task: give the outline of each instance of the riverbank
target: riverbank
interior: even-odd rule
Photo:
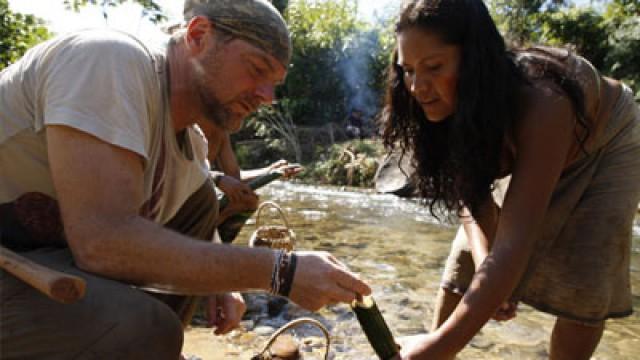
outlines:
[[[223,336],[214,336],[211,329],[199,327],[188,328],[185,334],[185,338],[183,350],[183,354],[187,360],[219,360],[244,359],[249,360],[256,352],[246,349],[240,349],[229,341],[228,337],[232,337],[234,334]]]

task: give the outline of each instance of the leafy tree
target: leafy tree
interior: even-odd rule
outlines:
[[[282,13],[284,13],[289,3],[289,0],[271,0],[272,4]]]
[[[44,25],[43,21],[31,15],[26,15],[12,12],[9,8],[8,0],[0,0],[0,70],[19,59],[30,47],[50,37],[50,34]]]
[[[541,36],[539,42],[554,46],[562,46],[569,44],[575,46],[577,52],[591,61],[597,68],[602,69],[605,67],[605,57],[610,50],[608,33],[607,28],[604,23],[602,14],[591,7],[579,8],[574,7],[562,11],[558,11],[540,16],[541,22]]]
[[[285,14],[291,31],[293,44],[293,58],[285,86],[281,89],[279,95],[290,99],[290,111],[297,124],[314,125],[321,125],[329,121],[341,122],[352,107],[360,107],[365,113],[372,114],[377,112],[383,86],[382,80],[391,48],[387,24],[371,25],[357,19],[357,0],[296,0],[290,2]]]
[[[344,56],[343,51],[346,39],[356,33],[359,25],[355,17],[356,9],[356,0],[331,0],[327,1],[297,0],[290,3],[285,13],[292,36],[293,50],[292,62],[285,86],[281,90],[280,95],[291,99],[290,111],[296,123],[310,125],[332,120],[339,116],[345,93],[342,86],[342,78],[338,70],[340,63]]]
[[[390,28],[387,23],[380,25],[371,25],[357,19],[357,0],[290,0],[284,13],[292,36],[293,52],[292,59],[285,84],[278,89],[279,104],[268,111],[260,111],[247,123],[248,128],[234,136],[234,140],[252,138],[257,132],[271,148],[283,154],[296,147],[283,134],[273,130],[273,119],[282,118],[291,119],[291,124],[298,126],[322,126],[330,122],[338,123],[338,128],[352,107],[360,107],[367,114],[372,115],[378,112],[384,81],[384,75],[392,45]],[[301,138],[303,146],[311,145]],[[296,157],[301,157],[299,148]]]
[[[539,44],[555,46],[574,46],[577,52],[589,59],[602,73],[626,81],[635,91],[640,100],[640,0],[599,0],[590,5],[578,7],[573,1],[523,0],[489,0],[490,8],[496,22],[508,40],[514,40],[519,44]]]
[[[288,156],[293,156],[296,162],[302,162],[302,151],[299,139],[296,133],[294,122],[288,110],[289,99],[284,99],[270,107],[263,107],[259,109],[256,117],[261,120],[254,123],[254,127],[258,136],[265,137],[268,141],[267,146],[271,148],[276,149]]]
[[[89,5],[97,5],[102,7],[102,12],[105,19],[109,18],[108,17],[107,9],[110,7],[114,7],[122,4],[130,0],[64,0],[64,4],[69,8],[75,11],[79,11],[80,8]],[[167,17],[164,13],[160,5],[155,0],[132,0],[141,5],[144,10],[144,16],[154,23],[158,23],[167,20]]]
[[[605,57],[605,67],[610,75],[616,78],[625,80],[636,91],[636,99],[640,102],[640,1],[636,0],[614,0],[607,8],[604,14],[603,21],[604,25],[608,30],[608,42],[610,50]]]
[[[519,43],[529,40],[536,31],[537,15],[546,1],[544,0],[490,0],[489,5],[492,15],[500,28],[509,40]]]

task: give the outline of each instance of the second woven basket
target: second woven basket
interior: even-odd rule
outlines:
[[[293,251],[296,241],[296,236],[293,230],[291,230],[285,214],[277,203],[270,201],[266,201],[259,206],[256,212],[256,229],[252,235],[249,242],[249,247],[257,247],[262,246],[274,249],[283,249],[287,251]],[[268,207],[275,208],[281,217],[282,221],[285,225],[260,225],[260,218],[262,210]]]

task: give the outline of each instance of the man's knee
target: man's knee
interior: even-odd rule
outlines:
[[[150,297],[145,301],[137,302],[137,306],[122,306],[131,304],[126,301],[104,309],[105,313],[95,319],[94,327],[102,328],[102,333],[80,354],[79,359],[161,359],[174,360],[179,358],[183,341],[183,329],[176,315],[169,307]],[[143,293],[139,296],[148,296]]]
[[[2,274],[0,284],[2,290],[2,298],[0,316],[0,358],[38,358],[40,354],[50,354],[49,358],[106,359],[178,359],[183,344],[183,332],[182,325],[172,309],[165,304],[143,292],[122,284],[84,274],[88,282],[86,297],[74,304],[64,305],[55,302],[10,276]]]
[[[183,345],[183,330],[182,325],[175,313],[166,305],[158,301],[152,300],[152,303],[148,304],[139,309],[131,309],[120,316],[121,320],[118,329],[119,333],[113,335],[118,343],[117,347],[123,352],[118,357],[130,359],[146,358],[155,359],[178,359]]]

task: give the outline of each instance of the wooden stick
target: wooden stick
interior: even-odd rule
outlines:
[[[38,264],[0,245],[0,268],[10,273],[34,288],[52,299],[65,304],[69,304],[77,301],[83,297],[85,293],[86,283],[82,278],[57,271]]]

